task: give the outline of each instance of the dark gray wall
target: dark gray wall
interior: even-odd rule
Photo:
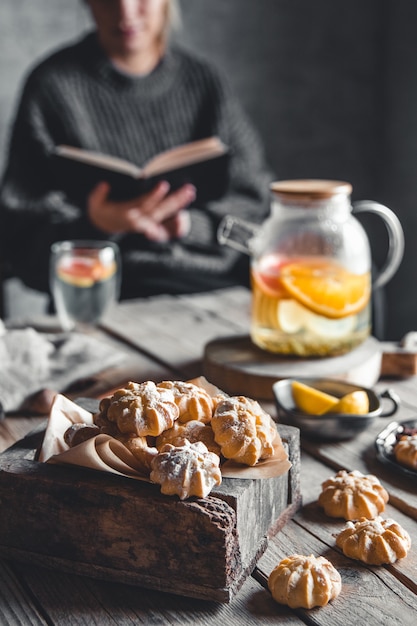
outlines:
[[[9,126],[14,112],[14,108],[25,73],[35,62],[53,48],[60,45],[78,35],[91,24],[90,18],[81,0],[0,0],[0,171],[3,167]]]
[[[376,123],[372,116],[375,106],[375,79],[378,65],[379,11],[380,0],[276,0],[208,2],[204,0],[183,0],[185,32],[191,45],[210,55],[227,70],[265,141],[268,157],[278,177],[319,176],[354,179],[359,192],[367,184]]]
[[[349,180],[354,186],[354,199],[371,198],[387,204],[396,211],[406,229],[406,252],[402,267],[387,289],[388,310],[387,337],[395,339],[417,326],[417,291],[412,280],[417,263],[415,198],[417,194],[417,178],[414,173],[417,162],[417,46],[415,34],[417,19],[417,3],[412,0],[225,0],[182,0],[184,29],[181,38],[186,45],[211,58],[225,69],[262,137],[270,165],[277,178],[320,177]],[[0,168],[10,118],[22,74],[36,57],[87,27],[88,18],[80,0],[0,0]],[[378,263],[382,259],[386,240],[384,231],[372,220],[365,223],[371,234]]]

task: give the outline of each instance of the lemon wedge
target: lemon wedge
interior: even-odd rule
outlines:
[[[351,414],[362,415],[369,413],[369,400],[368,395],[364,390],[359,390],[350,393],[344,396],[338,401],[336,405],[332,406],[327,412],[332,413]]]
[[[298,381],[292,381],[292,392],[294,401],[298,409],[306,413],[313,415],[321,415],[332,410],[339,402],[339,398],[326,393]]]

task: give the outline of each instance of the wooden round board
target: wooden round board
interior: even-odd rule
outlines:
[[[205,345],[203,365],[205,378],[230,395],[244,395],[261,400],[273,400],[272,384],[278,380],[285,378],[310,377],[327,377],[340,379],[365,386],[372,387],[379,378],[381,368],[382,350],[378,341],[372,337],[350,352],[344,355],[326,358],[312,358],[288,357],[266,352],[254,345],[248,335],[218,338]]]

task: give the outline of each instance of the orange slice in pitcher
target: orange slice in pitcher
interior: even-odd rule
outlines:
[[[325,259],[316,258],[309,258],[286,264],[281,269],[281,282],[293,298],[313,312],[328,318],[335,319],[346,317],[354,314],[362,310],[368,302],[370,297],[370,277],[369,273],[359,275],[351,273],[338,264]]]

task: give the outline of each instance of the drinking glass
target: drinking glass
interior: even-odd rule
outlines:
[[[119,298],[121,270],[119,247],[114,242],[95,240],[69,240],[54,243],[51,248],[50,277],[50,286],[58,318],[63,329],[69,331],[77,327],[93,326],[98,324],[111,307]]]

